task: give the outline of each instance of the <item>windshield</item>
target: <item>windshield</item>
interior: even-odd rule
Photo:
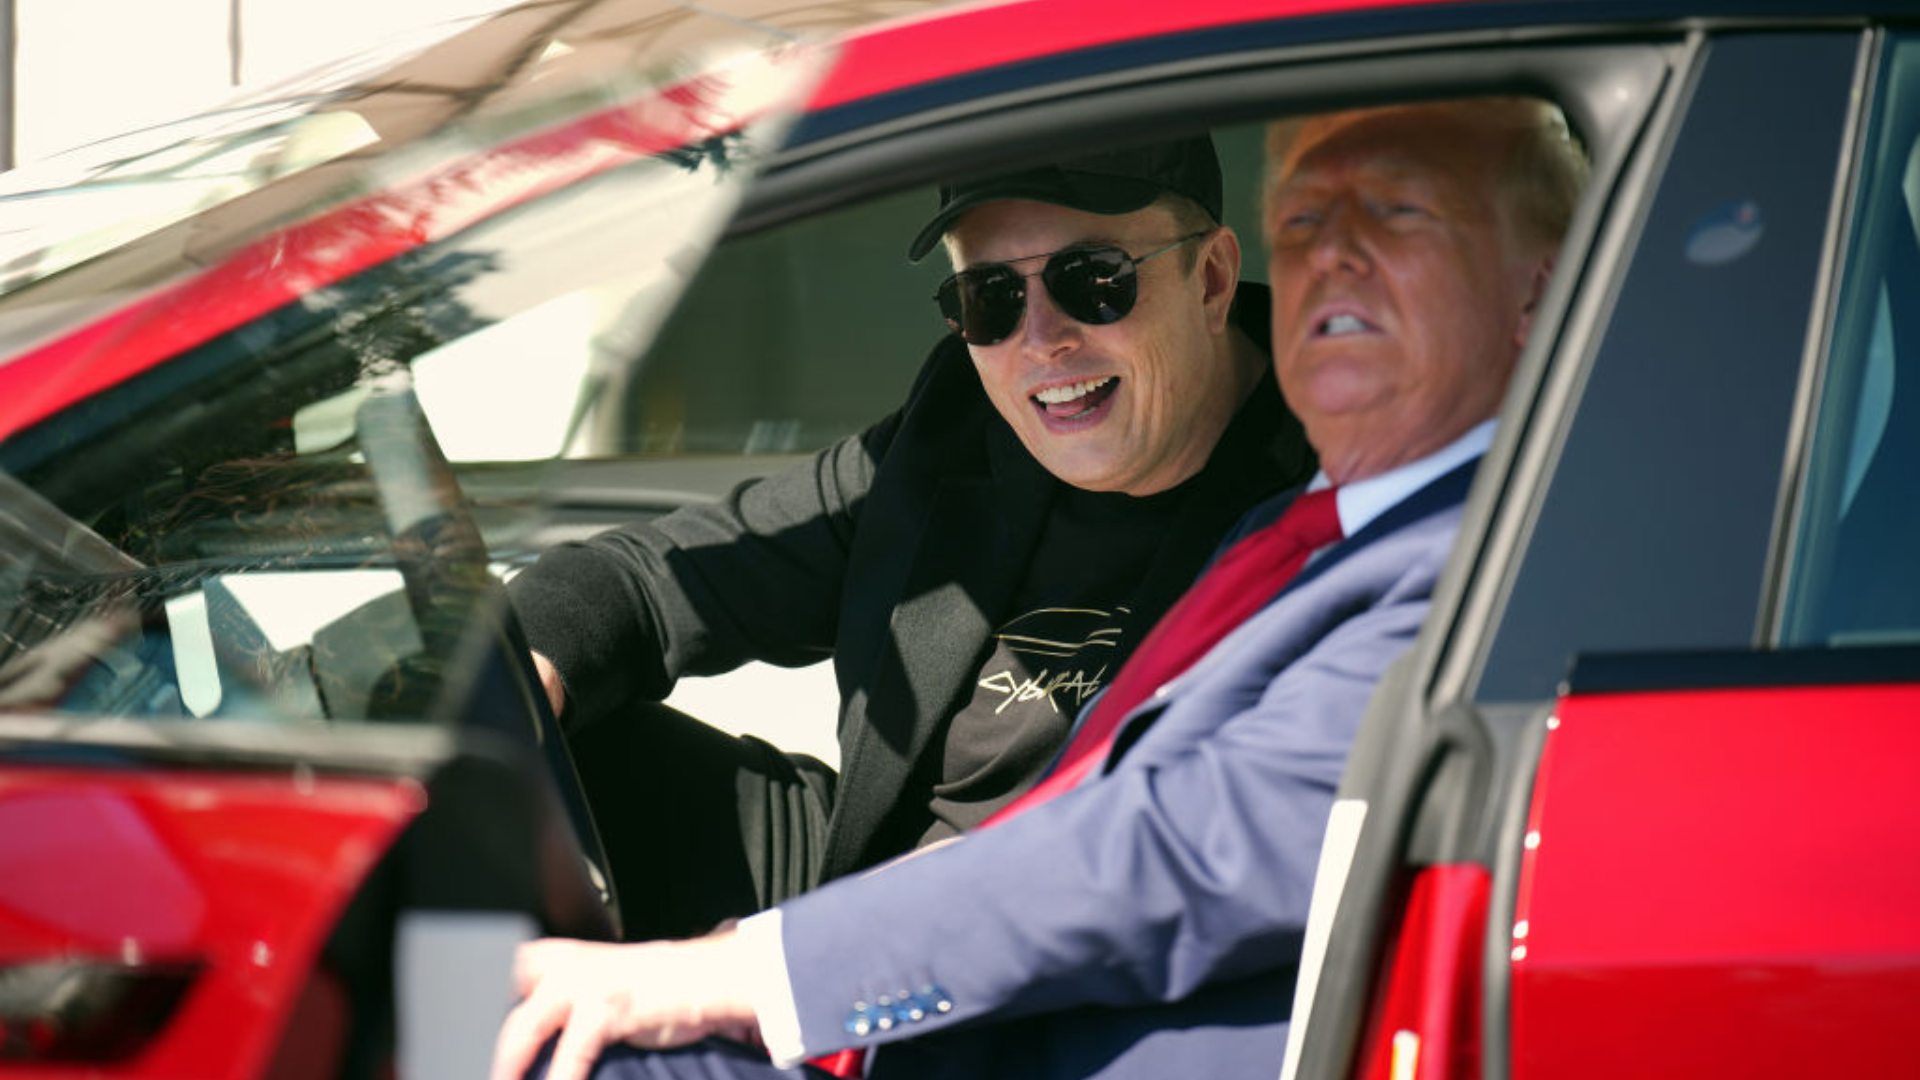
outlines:
[[[11,291],[275,181],[374,145],[380,137],[366,117],[333,94],[317,90],[294,97],[248,102],[112,139],[0,176],[0,294]]]
[[[520,57],[450,118],[451,74],[472,51],[430,51],[443,77],[409,139],[361,92],[317,98],[324,106],[206,142],[182,139],[162,159],[268,163],[216,204],[114,244],[97,230],[52,246],[0,305],[0,455],[0,710],[159,718],[422,720],[449,716],[447,674],[470,643],[472,615],[498,600],[499,555],[537,517],[532,479],[463,492],[446,462],[481,444],[496,458],[552,458],[592,415],[608,372],[635,361],[725,223],[753,166],[814,80],[823,57],[729,23],[716,36],[615,34],[593,19],[529,34],[522,10],[486,24],[480,57]],[[111,175],[154,176],[151,157]],[[381,93],[402,93],[406,80],[380,76]]]

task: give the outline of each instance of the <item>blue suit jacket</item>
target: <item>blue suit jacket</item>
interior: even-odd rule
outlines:
[[[903,860],[869,876],[835,883],[782,905],[787,960],[805,1042],[811,1048],[892,1043],[876,1056],[874,1075],[1274,1079],[1279,1068],[1312,882],[1327,817],[1360,717],[1381,674],[1419,633],[1437,576],[1448,558],[1474,462],[1433,482],[1324,554],[1263,609],[1128,717],[1104,772],[1052,801],[946,848]],[[1251,511],[1241,533],[1273,519],[1291,493]]]

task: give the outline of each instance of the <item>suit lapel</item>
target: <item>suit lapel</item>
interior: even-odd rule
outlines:
[[[1008,427],[993,425],[987,432],[991,476],[942,485],[892,621],[902,663],[888,668],[876,685],[875,708],[911,711],[916,717],[907,747],[908,760],[916,758],[932,734],[933,719],[949,712],[957,697],[971,687],[980,665],[981,653],[995,628],[990,621],[1005,612],[1021,583],[1020,575],[1007,573],[1005,568],[1027,566],[1044,525],[1055,482],[1024,450]]]
[[[1009,427],[991,423],[985,430],[989,474],[945,478],[939,483],[928,510],[927,522],[893,611],[865,710],[868,721],[847,752],[840,775],[851,780],[838,795],[830,828],[825,873],[832,877],[860,866],[863,852],[847,849],[854,838],[874,837],[897,802],[920,757],[961,695],[969,691],[978,673],[982,651],[995,628],[990,621],[1007,608],[1021,581],[1004,568],[1027,565],[1044,523],[1056,481],[1026,453]]]
[[[1463,503],[1481,460],[1477,456],[1433,480],[1374,519],[1358,533],[1335,544],[1297,574],[1250,618],[1259,618],[1278,599],[1310,583],[1339,562],[1373,542],[1445,508]],[[1140,738],[1171,699],[1178,695],[1178,686],[1207,664],[1205,655],[1168,684],[1168,693],[1155,695],[1139,705],[1122,723],[1106,761],[1095,772],[1095,776],[1112,770],[1128,748]],[[1295,492],[1270,515],[1263,515],[1261,523],[1271,523],[1299,493]]]

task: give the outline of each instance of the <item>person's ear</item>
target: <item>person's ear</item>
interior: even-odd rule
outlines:
[[[1550,281],[1555,262],[1553,255],[1542,256],[1534,265],[1528,280],[1526,297],[1516,327],[1514,342],[1517,352],[1526,346],[1533,327],[1535,314]]]
[[[1229,313],[1239,280],[1242,253],[1237,236],[1231,228],[1223,225],[1201,241],[1203,246],[1197,267],[1203,291],[1202,298],[1209,330],[1216,334],[1225,333],[1229,323]]]

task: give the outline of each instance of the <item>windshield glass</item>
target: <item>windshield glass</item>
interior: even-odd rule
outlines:
[[[378,138],[364,119],[350,111],[288,116],[293,103],[280,102],[235,110],[224,117],[242,130],[182,131],[161,150],[126,158],[114,157],[66,186],[49,187],[46,169],[0,177],[0,287],[7,292],[280,178],[368,146]]]
[[[428,720],[453,716],[447,674],[472,643],[473,614],[498,603],[498,555],[537,518],[532,479],[463,493],[446,460],[483,443],[495,457],[551,458],[591,416],[608,371],[635,361],[735,207],[744,181],[816,76],[823,55],[729,28],[734,47],[718,52],[711,37],[661,56],[612,35],[589,41],[528,34],[512,12],[487,26],[486,54],[572,59],[569,78],[529,79],[523,63],[492,105],[434,121],[402,143],[357,100],[352,121],[325,109],[258,128],[224,150],[246,157],[271,143],[285,165],[289,141],[321,124],[331,142],[249,191],[97,254],[69,248],[67,268],[0,297],[0,339],[14,344],[0,381],[0,710],[159,718]]]

